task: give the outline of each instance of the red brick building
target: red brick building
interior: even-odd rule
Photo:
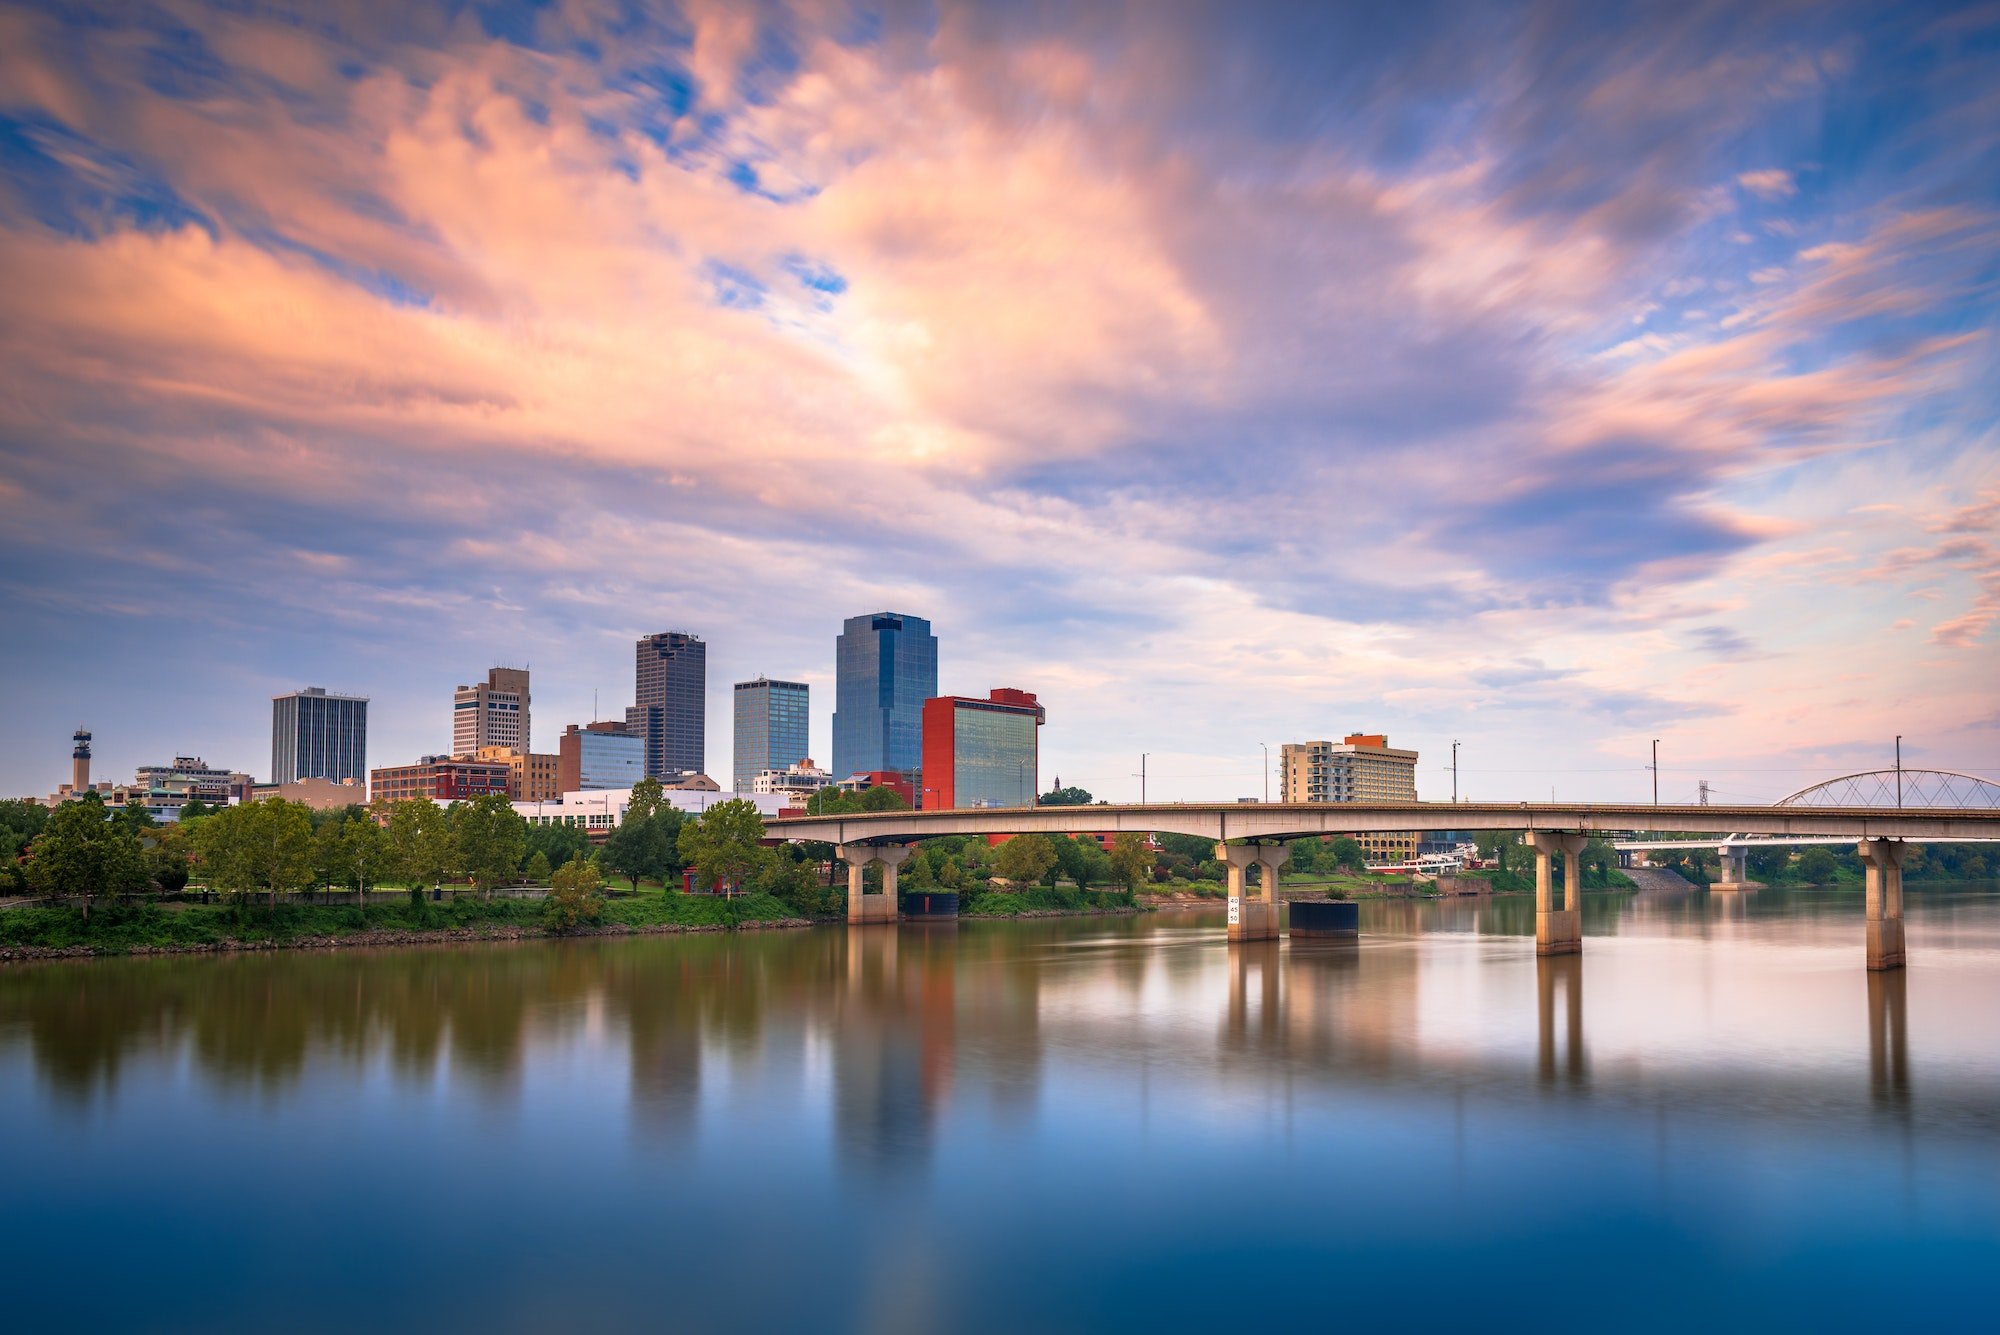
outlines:
[[[507,796],[510,768],[505,761],[489,761],[443,756],[428,756],[411,765],[371,769],[370,795],[377,802],[392,802],[422,797],[444,802],[469,799],[491,793]]]

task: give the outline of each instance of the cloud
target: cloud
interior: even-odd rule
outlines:
[[[1781,169],[1763,169],[1741,173],[1737,177],[1737,183],[1746,190],[1765,200],[1775,200],[1789,198],[1797,194],[1797,185],[1791,173]]]

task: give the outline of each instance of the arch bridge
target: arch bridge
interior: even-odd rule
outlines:
[[[1909,841],[1954,842],[2000,838],[2000,800],[1986,806],[1836,805],[1807,798],[1834,793],[1833,780],[1766,807],[1574,803],[1434,803],[1346,804],[1192,803],[921,810],[782,818],[765,823],[769,839],[829,842],[849,870],[849,921],[854,924],[896,921],[896,874],[913,841],[935,837],[1027,834],[1173,833],[1215,840],[1215,856],[1227,869],[1232,942],[1279,936],[1278,871],[1288,859],[1292,840],[1330,835],[1415,831],[1525,830],[1536,860],[1538,953],[1567,954],[1581,951],[1581,852],[1588,837],[1647,832],[1718,836],[1721,842],[1747,835],[1855,840],[1868,864],[1868,967],[1897,968],[1904,964],[1901,882],[1902,847]],[[883,893],[864,894],[864,870],[871,862],[883,865]],[[1553,863],[1559,855],[1564,861],[1564,904],[1555,907]],[[1252,862],[1263,867],[1258,896],[1247,895],[1247,871]],[[1920,791],[1939,797],[1961,790],[1927,786]],[[1970,799],[1986,790],[1965,789]]]

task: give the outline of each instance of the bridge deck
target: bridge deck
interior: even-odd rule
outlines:
[[[1286,804],[1262,803],[1110,805],[905,811],[783,818],[765,822],[769,837],[839,843],[885,843],[952,835],[1122,833],[1175,833],[1217,840],[1285,840],[1319,835],[1410,831],[1505,830],[1599,834],[1639,832],[1728,835],[1828,836],[1945,842],[2000,837],[2000,809],[1833,808],[1798,806],[1658,806],[1650,804],[1504,803],[1419,803],[1397,804]]]

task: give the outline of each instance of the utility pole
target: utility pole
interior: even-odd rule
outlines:
[[[1141,805],[1146,805],[1146,773],[1148,753],[1142,753],[1142,764],[1137,776],[1141,779]]]
[[[1452,800],[1455,805],[1459,800],[1458,775],[1458,752],[1460,744],[1456,739],[1451,742],[1452,754]]]
[[[1652,761],[1651,766],[1653,782],[1653,802],[1655,806],[1659,805],[1659,780],[1658,749],[1659,739],[1652,739]]]
[[[1902,766],[1900,752],[1900,747],[1902,735],[1898,734],[1895,740],[1895,760],[1897,807],[1901,808],[1903,804]]]
[[[1265,804],[1269,804],[1269,748],[1267,743],[1260,743],[1263,753],[1263,800]]]
[[[1699,804],[1704,807],[1710,805],[1710,781],[1703,779],[1698,782]]]

